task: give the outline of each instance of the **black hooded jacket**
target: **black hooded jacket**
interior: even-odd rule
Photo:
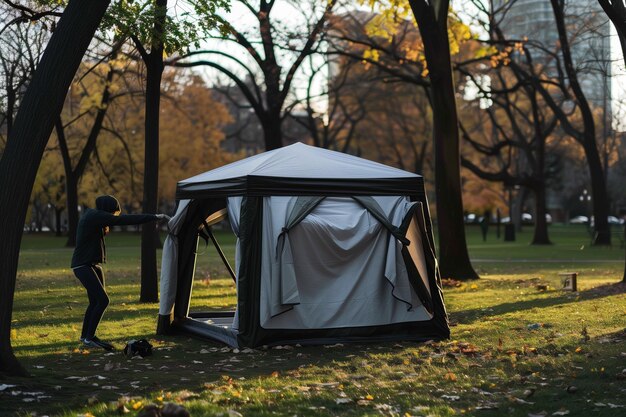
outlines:
[[[112,196],[101,196],[96,199],[96,209],[87,209],[80,218],[77,229],[77,240],[71,263],[72,268],[84,265],[88,265],[106,262],[106,248],[104,240],[105,232],[105,227],[109,226],[124,225],[132,225],[141,224],[157,220],[156,215],[150,214],[134,214],[116,216],[113,213],[120,210],[119,202]]]

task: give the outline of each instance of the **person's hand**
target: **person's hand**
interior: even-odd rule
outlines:
[[[162,214],[156,214],[157,220],[160,221],[168,221],[172,218],[170,216],[160,213]]]

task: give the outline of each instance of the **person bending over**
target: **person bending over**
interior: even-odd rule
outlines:
[[[109,298],[105,289],[105,281],[101,263],[106,263],[106,254],[105,237],[111,226],[122,225],[136,225],[159,220],[169,220],[170,217],[164,214],[135,214],[121,215],[121,210],[118,200],[110,195],[104,195],[96,198],[96,209],[87,208],[78,222],[75,251],[72,258],[71,267],[75,275],[87,291],[89,303],[85,313],[80,340],[85,346],[102,348],[106,350],[113,350],[113,345],[99,339],[96,335],[96,330],[109,303]]]

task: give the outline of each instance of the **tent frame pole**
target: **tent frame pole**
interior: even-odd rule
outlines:
[[[222,260],[232,278],[235,283],[237,282],[235,273],[233,269],[225,255],[211,230],[210,226],[205,224],[205,229],[215,248]]]

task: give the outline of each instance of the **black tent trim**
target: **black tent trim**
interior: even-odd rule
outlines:
[[[413,195],[417,193],[418,197],[424,197],[423,189],[424,185],[422,177],[370,179],[330,179],[251,176],[219,181],[186,183],[182,182],[177,185],[176,197],[178,200],[185,199],[196,199],[239,196],[245,195],[250,196],[384,196]]]

